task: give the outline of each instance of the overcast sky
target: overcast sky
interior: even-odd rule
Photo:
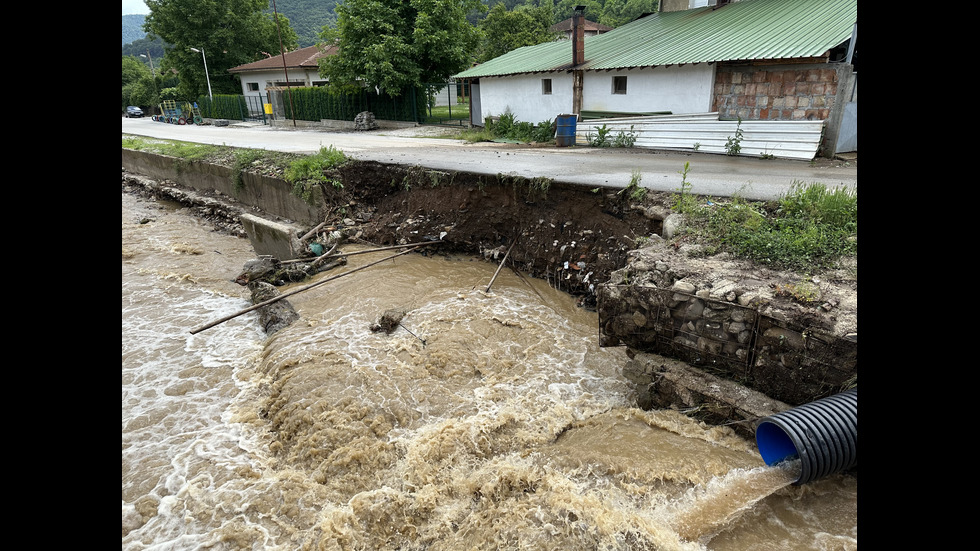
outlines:
[[[122,0],[122,15],[139,14],[148,14],[149,10],[146,6],[143,0]]]

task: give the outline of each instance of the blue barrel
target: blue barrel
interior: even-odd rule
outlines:
[[[756,440],[759,451],[767,465],[773,465],[783,460],[801,459],[801,473],[795,484],[799,485],[856,466],[857,462],[857,387],[763,419],[756,430]]]
[[[574,146],[576,138],[576,127],[577,115],[573,114],[562,114],[557,116],[556,123],[557,128],[556,135],[556,145],[560,147]]]

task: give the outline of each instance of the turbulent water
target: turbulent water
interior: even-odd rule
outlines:
[[[835,475],[797,488],[792,470],[765,466],[753,444],[726,428],[704,426],[676,412],[635,410],[632,386],[620,375],[625,350],[597,348],[597,314],[576,308],[573,298],[505,269],[484,293],[497,267],[471,259],[407,254],[288,298],[302,318],[269,338],[262,332],[252,311],[192,335],[191,331],[250,307],[247,291],[231,281],[254,254],[247,241],[219,234],[176,207],[122,194],[122,546],[124,550],[746,550],[848,550],[857,549],[857,482],[854,476]],[[409,311],[394,333],[372,332],[368,327],[391,307]],[[317,276],[326,277],[385,258],[390,252],[348,256],[348,266]]]

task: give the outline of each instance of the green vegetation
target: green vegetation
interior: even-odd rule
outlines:
[[[122,136],[122,148],[151,152],[176,158],[176,167],[179,171],[186,162],[203,161],[213,157],[217,153],[219,146],[186,142],[157,140],[149,141],[143,138],[137,138]]]
[[[621,147],[630,148],[634,146],[636,139],[636,133],[634,130],[634,125],[631,125],[629,132],[619,131],[614,140],[613,147]]]
[[[185,163],[193,161],[208,162],[232,167],[235,189],[240,192],[243,187],[242,173],[251,169],[279,176],[293,185],[293,193],[308,202],[312,200],[313,189],[323,183],[338,189],[343,189],[342,181],[327,176],[330,170],[347,162],[348,158],[332,146],[321,148],[317,154],[307,155],[268,151],[259,149],[237,148],[168,140],[155,140],[123,135],[122,148],[170,156],[175,158],[175,167],[178,171]]]
[[[605,123],[601,127],[596,129],[595,135],[590,131],[585,135],[590,146],[595,147],[633,147],[636,139],[636,133],[632,124],[628,132],[622,130],[614,137],[610,139],[610,134],[613,130],[608,128]]]
[[[725,147],[727,156],[737,156],[741,150],[741,142],[743,138],[743,132],[741,129],[742,120],[739,116],[735,134],[736,135],[728,137]]]
[[[472,54],[479,42],[479,30],[465,19],[469,11],[486,9],[479,0],[431,0],[424,2],[403,2],[364,0],[346,0],[335,8],[337,18],[335,27],[325,27],[321,37],[324,43],[338,43],[338,53],[320,60],[320,74],[328,79],[329,87],[343,91],[364,88],[377,88],[381,93],[395,97],[409,89],[426,83],[443,81],[471,64]]]
[[[338,189],[343,187],[342,183],[334,178],[328,178],[327,171],[337,167],[347,161],[347,157],[340,151],[331,146],[327,148],[322,147],[316,154],[303,157],[291,163],[285,174],[285,180],[293,185],[293,194],[310,203],[313,189],[321,183],[327,183]]]
[[[470,115],[468,102],[464,100],[452,106],[447,105],[427,107],[425,114],[422,117],[424,123],[430,122],[436,124],[447,121],[461,121],[461,123],[469,120]]]
[[[678,193],[674,195],[672,208],[677,212],[683,214],[691,212],[695,212],[698,207],[696,197],[690,193],[691,187],[691,183],[687,181],[687,176],[690,170],[690,166],[689,162],[685,162],[683,170],[679,172],[682,177],[681,187],[679,188]]]
[[[633,169],[630,183],[617,194],[626,197],[635,202],[640,202],[644,200],[648,192],[648,189],[639,185],[642,178],[641,174],[639,170]]]
[[[166,75],[172,68],[179,75],[178,92],[182,98],[196,98],[209,93],[209,83],[212,94],[241,94],[241,83],[227,69],[264,58],[263,51],[277,56],[283,49],[294,50],[297,46],[297,36],[290,26],[288,19],[280,12],[278,19],[265,11],[269,5],[268,0],[210,0],[206,3],[195,0],[146,0],[150,12],[145,18],[144,28],[151,37],[158,37],[173,47],[167,49],[163,59],[154,59],[156,69]]]
[[[535,45],[556,40],[560,33],[549,31],[549,27],[554,23],[552,17],[552,6],[550,2],[536,7],[529,4],[515,5],[510,11],[502,1],[492,7],[478,26],[481,33],[479,51],[475,62],[482,63],[521,47]]]
[[[517,121],[512,113],[508,111],[499,117],[486,117],[483,129],[476,128],[464,130],[459,133],[459,138],[472,143],[486,141],[508,141],[522,143],[546,143],[554,140],[556,126],[553,120],[542,121],[535,125],[529,122]]]
[[[585,135],[590,146],[595,147],[606,147],[608,144],[608,135],[610,131],[605,123],[601,127],[596,129],[596,133],[594,134],[590,131]]]
[[[244,183],[242,174],[257,161],[262,158],[265,152],[253,149],[239,149],[234,152],[233,179],[234,187],[236,191],[241,191],[244,187]]]
[[[795,182],[790,192],[776,201],[750,202],[736,196],[725,202],[700,201],[690,193],[690,184],[686,182],[689,165],[685,163],[681,188],[674,198],[673,210],[687,215],[683,239],[693,239],[710,251],[727,252],[738,258],[747,259],[777,268],[807,273],[831,267],[839,258],[857,253],[857,192],[845,187],[830,189],[823,184]],[[806,288],[786,290],[796,296],[806,297]]]

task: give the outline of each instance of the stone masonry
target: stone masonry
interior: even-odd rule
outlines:
[[[718,111],[720,119],[765,120],[828,120],[838,92],[838,75],[836,70],[824,64],[803,67],[757,66],[720,66],[717,71],[714,89],[713,111]]]

